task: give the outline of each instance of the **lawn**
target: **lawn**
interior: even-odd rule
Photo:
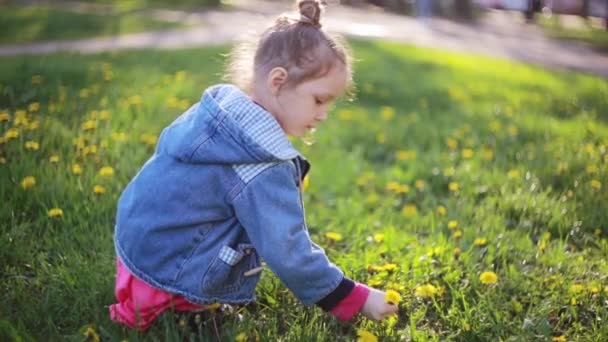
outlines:
[[[152,19],[137,11],[117,11],[106,14],[84,13],[78,13],[50,7],[40,6],[23,7],[11,6],[0,7],[0,44],[13,44],[52,40],[63,40],[80,39],[101,36],[114,36],[129,33],[175,28],[183,26],[177,23],[171,23]]]
[[[601,52],[608,52],[608,32],[603,26],[603,19],[597,18],[590,18],[588,22],[582,25],[575,27],[569,27],[562,24],[558,15],[550,18],[546,18],[542,16],[538,16],[538,21],[545,31],[553,38],[575,41],[584,43]]]
[[[219,81],[225,48],[124,52],[87,56],[65,54],[0,59],[0,196],[0,340],[96,340],[181,340],[196,336],[245,341],[353,341],[362,329],[386,341],[598,341],[608,335],[608,238],[608,81],[583,74],[549,71],[515,63],[382,42],[355,41],[357,99],[340,102],[317,134],[317,142],[311,146],[294,141],[311,162],[310,185],[304,193],[310,234],[350,277],[378,288],[397,290],[402,296],[399,316],[380,324],[361,318],[343,325],[319,309],[303,307],[269,270],[265,271],[257,291],[258,304],[239,308],[225,308],[202,318],[203,328],[197,331],[169,312],[146,334],[125,330],[109,321],[107,307],[113,302],[114,256],[112,237],[116,203],[121,191],[153,151],[157,136],[180,112],[199,99],[204,88]]]

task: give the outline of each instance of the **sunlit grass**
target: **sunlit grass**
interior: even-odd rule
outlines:
[[[0,44],[11,44],[53,40],[63,40],[80,39],[101,36],[114,36],[129,33],[174,28],[182,26],[182,24],[159,21],[149,18],[140,12],[92,13],[77,13],[43,6],[21,7],[14,6],[10,7],[0,7]]]
[[[573,73],[554,73],[507,62],[386,43],[354,42],[358,95],[356,101],[340,103],[317,133],[317,143],[311,147],[295,142],[313,164],[305,197],[310,235],[350,277],[382,289],[396,291],[400,296],[400,315],[395,319],[380,323],[360,319],[343,326],[316,308],[304,308],[270,272],[265,272],[258,290],[258,304],[227,312],[213,321],[206,316],[202,331],[193,333],[179,316],[165,315],[146,335],[124,330],[109,321],[107,306],[113,302],[114,252],[112,238],[116,201],[122,189],[150,155],[160,130],[192,103],[198,101],[204,88],[219,81],[225,48],[128,52],[86,56],[66,55],[1,59],[0,72],[4,76],[0,90],[0,224],[1,297],[0,335],[48,340],[95,338],[178,340],[191,334],[209,338],[219,332],[222,340],[239,340],[350,341],[367,333],[388,341],[505,340],[598,340],[608,335],[607,239],[608,83],[601,79]]]

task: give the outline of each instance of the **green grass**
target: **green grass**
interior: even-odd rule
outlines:
[[[53,40],[68,40],[88,38],[102,36],[111,36],[151,30],[160,30],[180,27],[180,24],[159,21],[146,17],[143,13],[135,11],[116,12],[105,15],[89,13],[76,13],[44,6],[22,7],[1,7],[0,16],[0,44],[7,44],[26,43]]]
[[[538,21],[548,34],[552,37],[560,39],[582,42],[601,52],[608,52],[608,31],[604,28],[597,25],[593,25],[589,22],[577,28],[570,28],[566,27],[560,23],[559,16],[554,16],[550,18],[546,18],[542,16],[538,16]],[[594,20],[595,21],[600,22],[600,20]]]
[[[310,147],[297,143],[313,165],[305,198],[310,234],[350,277],[383,289],[396,288],[403,296],[398,320],[378,323],[359,318],[350,324],[340,324],[316,308],[304,308],[267,269],[258,288],[258,303],[216,318],[221,339],[229,341],[241,333],[267,341],[353,341],[359,328],[367,330],[387,341],[551,341],[552,337],[564,336],[571,341],[597,341],[608,335],[608,278],[608,197],[608,84],[605,80],[574,73],[554,72],[502,61],[386,43],[354,41],[358,99],[340,104],[317,134],[317,143]],[[193,50],[125,52],[82,56],[65,54],[1,59],[0,111],[10,116],[8,121],[0,122],[0,136],[15,127],[19,136],[0,145],[0,288],[0,340],[83,340],[88,327],[105,340],[186,340],[191,334],[168,313],[145,335],[124,329],[110,322],[106,307],[113,302],[114,256],[112,237],[116,202],[120,192],[154,150],[148,136],[155,136],[190,104],[198,100],[204,88],[218,81],[225,47]],[[440,292],[429,298],[416,295],[416,289],[430,283]],[[484,271],[496,272],[498,283],[485,286],[478,277]],[[408,192],[398,194],[386,188],[390,181],[409,186]],[[210,320],[200,332],[205,339],[216,335]],[[26,176],[34,176],[37,184],[27,190],[20,185]],[[98,171],[106,165],[115,168],[114,177],[102,177]],[[46,211],[55,207],[63,209],[62,218],[50,218]],[[326,232],[337,232],[346,237],[339,242],[327,239]],[[27,111],[27,123],[15,123],[17,111]],[[70,171],[74,163],[82,165],[82,174],[75,175]],[[105,186],[106,194],[93,194],[95,184]],[[39,150],[27,150],[27,141],[39,142]],[[92,120],[97,128],[85,131],[83,123]],[[391,272],[376,268],[391,263],[397,267]]]

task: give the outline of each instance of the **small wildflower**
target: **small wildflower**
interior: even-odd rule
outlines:
[[[520,177],[520,172],[517,170],[510,170],[507,175],[509,179],[519,179]]]
[[[458,141],[456,139],[452,138],[447,138],[446,140],[446,144],[450,150],[456,150],[458,147]]]
[[[102,194],[106,193],[106,188],[100,185],[95,185],[93,191],[96,194]]]
[[[474,244],[475,246],[482,247],[486,245],[487,244],[487,240],[484,238],[477,238],[476,240],[475,238]]]
[[[462,153],[462,158],[467,159],[471,159],[473,157],[474,153],[472,149],[463,149],[461,155]]]
[[[302,191],[306,191],[308,188],[310,184],[310,177],[308,176],[306,176],[303,181],[302,184]]]
[[[100,338],[98,334],[92,326],[89,326],[85,331],[83,334],[85,337],[87,342],[88,341],[95,342],[99,342],[100,340]]]
[[[481,274],[479,278],[482,283],[488,285],[496,284],[498,281],[498,277],[496,274],[496,273],[489,271],[481,273]]]
[[[441,205],[437,207],[437,214],[441,216],[445,216],[447,213],[447,209],[443,206]]]
[[[335,241],[340,241],[342,240],[342,236],[340,233],[332,232],[328,232],[324,235],[330,240]]]
[[[21,187],[24,189],[28,189],[32,187],[36,184],[36,180],[35,177],[31,176],[27,176],[26,178],[25,176],[21,182]]]
[[[116,141],[117,142],[126,142],[128,138],[127,134],[123,132],[112,132],[111,135],[112,140]]]
[[[457,240],[461,238],[463,234],[463,232],[459,230],[457,230],[453,232],[453,237]]]
[[[80,175],[82,173],[82,169],[80,165],[78,164],[73,164],[71,168],[73,174],[78,175]]]
[[[150,134],[142,134],[140,137],[140,141],[147,145],[152,146],[153,146],[156,144],[157,140],[157,136]]]
[[[411,218],[417,216],[417,208],[416,206],[411,204],[408,204],[404,206],[402,210],[402,214],[406,217]]]
[[[369,332],[365,330],[359,330],[357,331],[357,335],[358,337],[357,342],[376,342],[378,341],[377,337],[370,332]]]
[[[103,177],[110,177],[114,175],[114,170],[113,168],[109,166],[105,166],[100,169],[99,174]]]
[[[411,159],[415,159],[417,154],[416,151],[410,150],[400,150],[396,152],[396,159],[399,161],[406,161]]]
[[[449,190],[455,192],[459,190],[460,188],[459,184],[456,182],[450,182],[449,185]]]
[[[383,120],[388,121],[389,121],[393,119],[395,115],[395,109],[392,107],[387,106],[383,106],[381,110],[381,115]]]
[[[110,119],[111,115],[109,111],[107,110],[101,110],[99,113],[99,120],[101,120],[106,121]]]
[[[81,125],[82,130],[88,131],[86,130],[93,130],[97,128],[97,122],[93,120],[89,120],[85,122]]]
[[[598,172],[599,170],[597,166],[595,165],[588,165],[586,168],[586,172],[590,174],[593,174]]]
[[[63,215],[63,210],[59,208],[53,208],[49,210],[48,209],[47,215],[48,213],[48,216],[53,218],[58,217],[62,217]]]
[[[573,284],[570,288],[570,290],[571,292],[577,294],[575,293],[580,293],[584,291],[584,286],[580,284]]]
[[[2,157],[0,157],[0,165],[2,165],[6,164],[6,158]]]
[[[458,222],[456,220],[452,220],[448,222],[448,228],[452,230],[455,230],[458,226]]]
[[[376,243],[380,243],[384,241],[385,237],[386,236],[382,233],[377,233],[373,235],[373,239]]]
[[[559,336],[556,336],[552,338],[552,342],[565,342],[567,341],[565,336],[563,335]]]
[[[19,130],[15,128],[11,128],[5,132],[4,137],[8,140],[16,138],[19,136]]]
[[[601,189],[602,184],[599,180],[593,179],[595,180],[591,180],[590,184],[592,188],[596,189],[597,190]]]
[[[420,297],[427,298],[433,297],[439,293],[438,288],[431,284],[427,284],[420,286],[415,289],[415,295]]]
[[[387,290],[385,295],[385,299],[387,303],[396,305],[397,304],[401,301],[401,295],[397,292],[393,290]]]
[[[425,182],[422,180],[416,180],[415,182],[415,186],[419,191],[423,191],[425,187]]]
[[[40,107],[40,103],[38,102],[33,102],[28,105],[28,111],[32,113],[37,112],[39,111]]]
[[[37,120],[35,120],[28,124],[26,127],[27,130],[32,131],[37,130],[40,126],[40,122]]]
[[[51,155],[49,159],[50,162],[53,163],[58,163],[59,161],[59,156],[57,155]]]
[[[484,160],[492,160],[494,157],[494,152],[492,149],[488,148],[483,148],[481,152],[481,155]]]
[[[4,111],[1,111],[0,114],[0,122],[5,122],[10,120],[10,116],[8,112]]]
[[[25,147],[27,150],[36,151],[39,149],[39,143],[34,141],[28,141],[25,143]]]
[[[235,338],[235,342],[243,342],[247,341],[247,335],[245,333],[241,332]]]
[[[456,247],[453,252],[454,258],[457,259],[459,258],[462,252],[462,250],[460,248]]]

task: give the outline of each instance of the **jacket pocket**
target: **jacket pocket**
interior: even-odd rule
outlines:
[[[202,285],[203,292],[207,294],[222,294],[236,291],[246,286],[248,290],[253,291],[261,274],[262,268],[257,254],[252,244],[239,244],[236,249],[224,245],[212,260],[203,278]]]

